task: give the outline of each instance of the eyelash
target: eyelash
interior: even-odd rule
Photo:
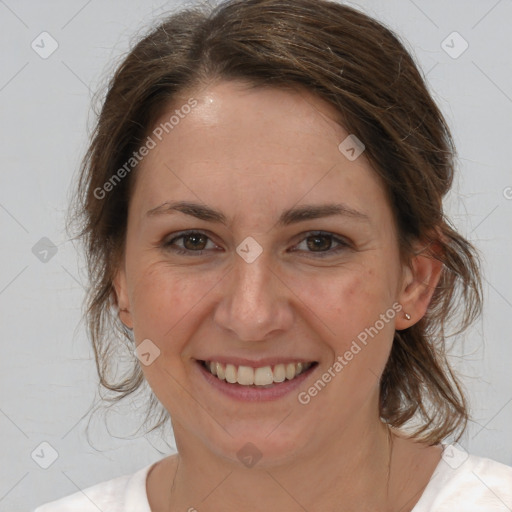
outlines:
[[[313,231],[311,232],[307,232],[307,236],[301,239],[300,243],[309,238],[316,236],[321,236],[330,238],[340,245],[335,249],[330,249],[326,251],[321,251],[317,252],[313,251],[305,251],[319,258],[327,257],[340,252],[345,249],[352,247],[348,242],[328,232],[318,231]],[[174,252],[175,254],[189,256],[201,256],[207,250],[205,249],[197,251],[173,248],[172,246],[176,240],[182,239],[191,235],[204,235],[210,242],[211,240],[209,236],[200,231],[187,231],[179,234],[170,240],[163,243],[162,245],[164,249]]]

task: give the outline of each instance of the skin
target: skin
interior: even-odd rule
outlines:
[[[248,89],[242,82],[220,81],[182,96],[161,116],[164,121],[192,95],[199,103],[143,160],[130,203],[125,252],[114,283],[122,321],[133,330],[137,345],[148,338],[160,349],[160,355],[142,371],[156,396],[171,415],[178,453],[155,464],[148,477],[147,490],[152,511],[188,510],[211,511],[319,511],[412,510],[440,459],[440,446],[428,447],[393,432],[389,445],[387,427],[380,421],[378,411],[379,381],[392,345],[394,331],[410,327],[424,315],[442,268],[436,260],[417,255],[407,267],[400,262],[396,229],[385,189],[364,154],[350,162],[337,147],[349,135],[335,120],[337,112],[310,92],[278,89]],[[396,302],[403,307],[307,406],[298,402],[297,391],[272,402],[241,403],[222,395],[196,374],[195,360],[218,354],[255,359],[280,356],[319,362],[317,367],[298,391],[307,390],[349,347],[358,334],[378,320]],[[367,215],[367,221],[347,216],[329,216],[283,227],[276,225],[281,211],[296,206],[340,202]],[[147,211],[167,201],[178,200],[200,203],[222,211],[228,219],[227,226],[180,213],[146,216]],[[249,235],[261,245],[262,254],[250,264],[237,254],[236,247]],[[237,452],[249,441],[263,456],[253,468],[247,468],[237,459]],[[185,230],[199,230],[207,239],[177,239],[171,247],[190,251],[181,256],[164,245]],[[349,243],[343,247],[330,237],[314,244],[313,230],[326,232]]]

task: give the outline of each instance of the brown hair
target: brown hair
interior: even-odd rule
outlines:
[[[452,185],[455,151],[447,124],[430,95],[423,78],[405,47],[389,29],[356,9],[326,0],[230,0],[212,8],[193,6],[163,20],[131,50],[113,76],[89,148],[82,165],[73,218],[81,228],[77,236],[84,241],[91,287],[88,291],[86,315],[101,385],[115,393],[114,403],[136,391],[144,381],[139,362],[133,357],[128,371],[120,380],[109,375],[118,362],[114,358],[120,339],[133,351],[133,342],[115,313],[114,275],[123,253],[129,200],[137,167],[109,188],[107,197],[98,198],[98,192],[141,146],[154,124],[177,95],[219,80],[241,79],[254,87],[306,88],[335,108],[345,129],[365,142],[365,154],[385,184],[396,220],[402,261],[411,261],[413,241],[425,241],[425,253],[443,262],[443,271],[426,315],[413,326],[395,334],[392,350],[380,384],[380,412],[383,420],[396,427],[405,426],[413,417],[420,420],[410,435],[434,445],[449,435],[464,432],[468,417],[464,395],[446,360],[446,326],[458,324],[457,334],[468,327],[481,311],[482,294],[478,255],[470,243],[458,234],[444,215],[442,200]],[[169,415],[162,410],[154,430],[165,423]],[[159,403],[152,393],[149,414]]]

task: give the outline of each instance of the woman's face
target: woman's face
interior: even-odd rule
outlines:
[[[378,422],[379,379],[389,354],[395,328],[404,328],[401,307],[403,275],[392,214],[384,189],[363,153],[347,138],[349,134],[333,121],[336,112],[314,95],[275,89],[247,89],[242,83],[225,81],[179,100],[157,123],[166,122],[178,110],[172,129],[154,131],[151,135],[156,144],[142,161],[130,205],[124,263],[115,282],[123,322],[133,328],[144,374],[158,399],[171,414],[179,449],[188,439],[211,452],[234,459],[263,453],[262,464],[313,451],[337,438],[343,430]],[[242,381],[231,384],[206,370],[201,361],[219,363],[228,380]],[[295,377],[298,362],[313,366]],[[184,106],[192,95],[198,103],[190,109]],[[194,203],[190,206],[173,207],[176,203]]]

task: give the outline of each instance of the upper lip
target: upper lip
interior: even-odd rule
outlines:
[[[292,357],[282,357],[262,358],[257,360],[237,357],[218,356],[214,355],[197,360],[201,361],[218,362],[225,365],[227,364],[231,364],[235,366],[245,366],[254,368],[268,366],[274,366],[279,364],[298,363],[305,363],[316,362],[312,359],[308,359]]]

